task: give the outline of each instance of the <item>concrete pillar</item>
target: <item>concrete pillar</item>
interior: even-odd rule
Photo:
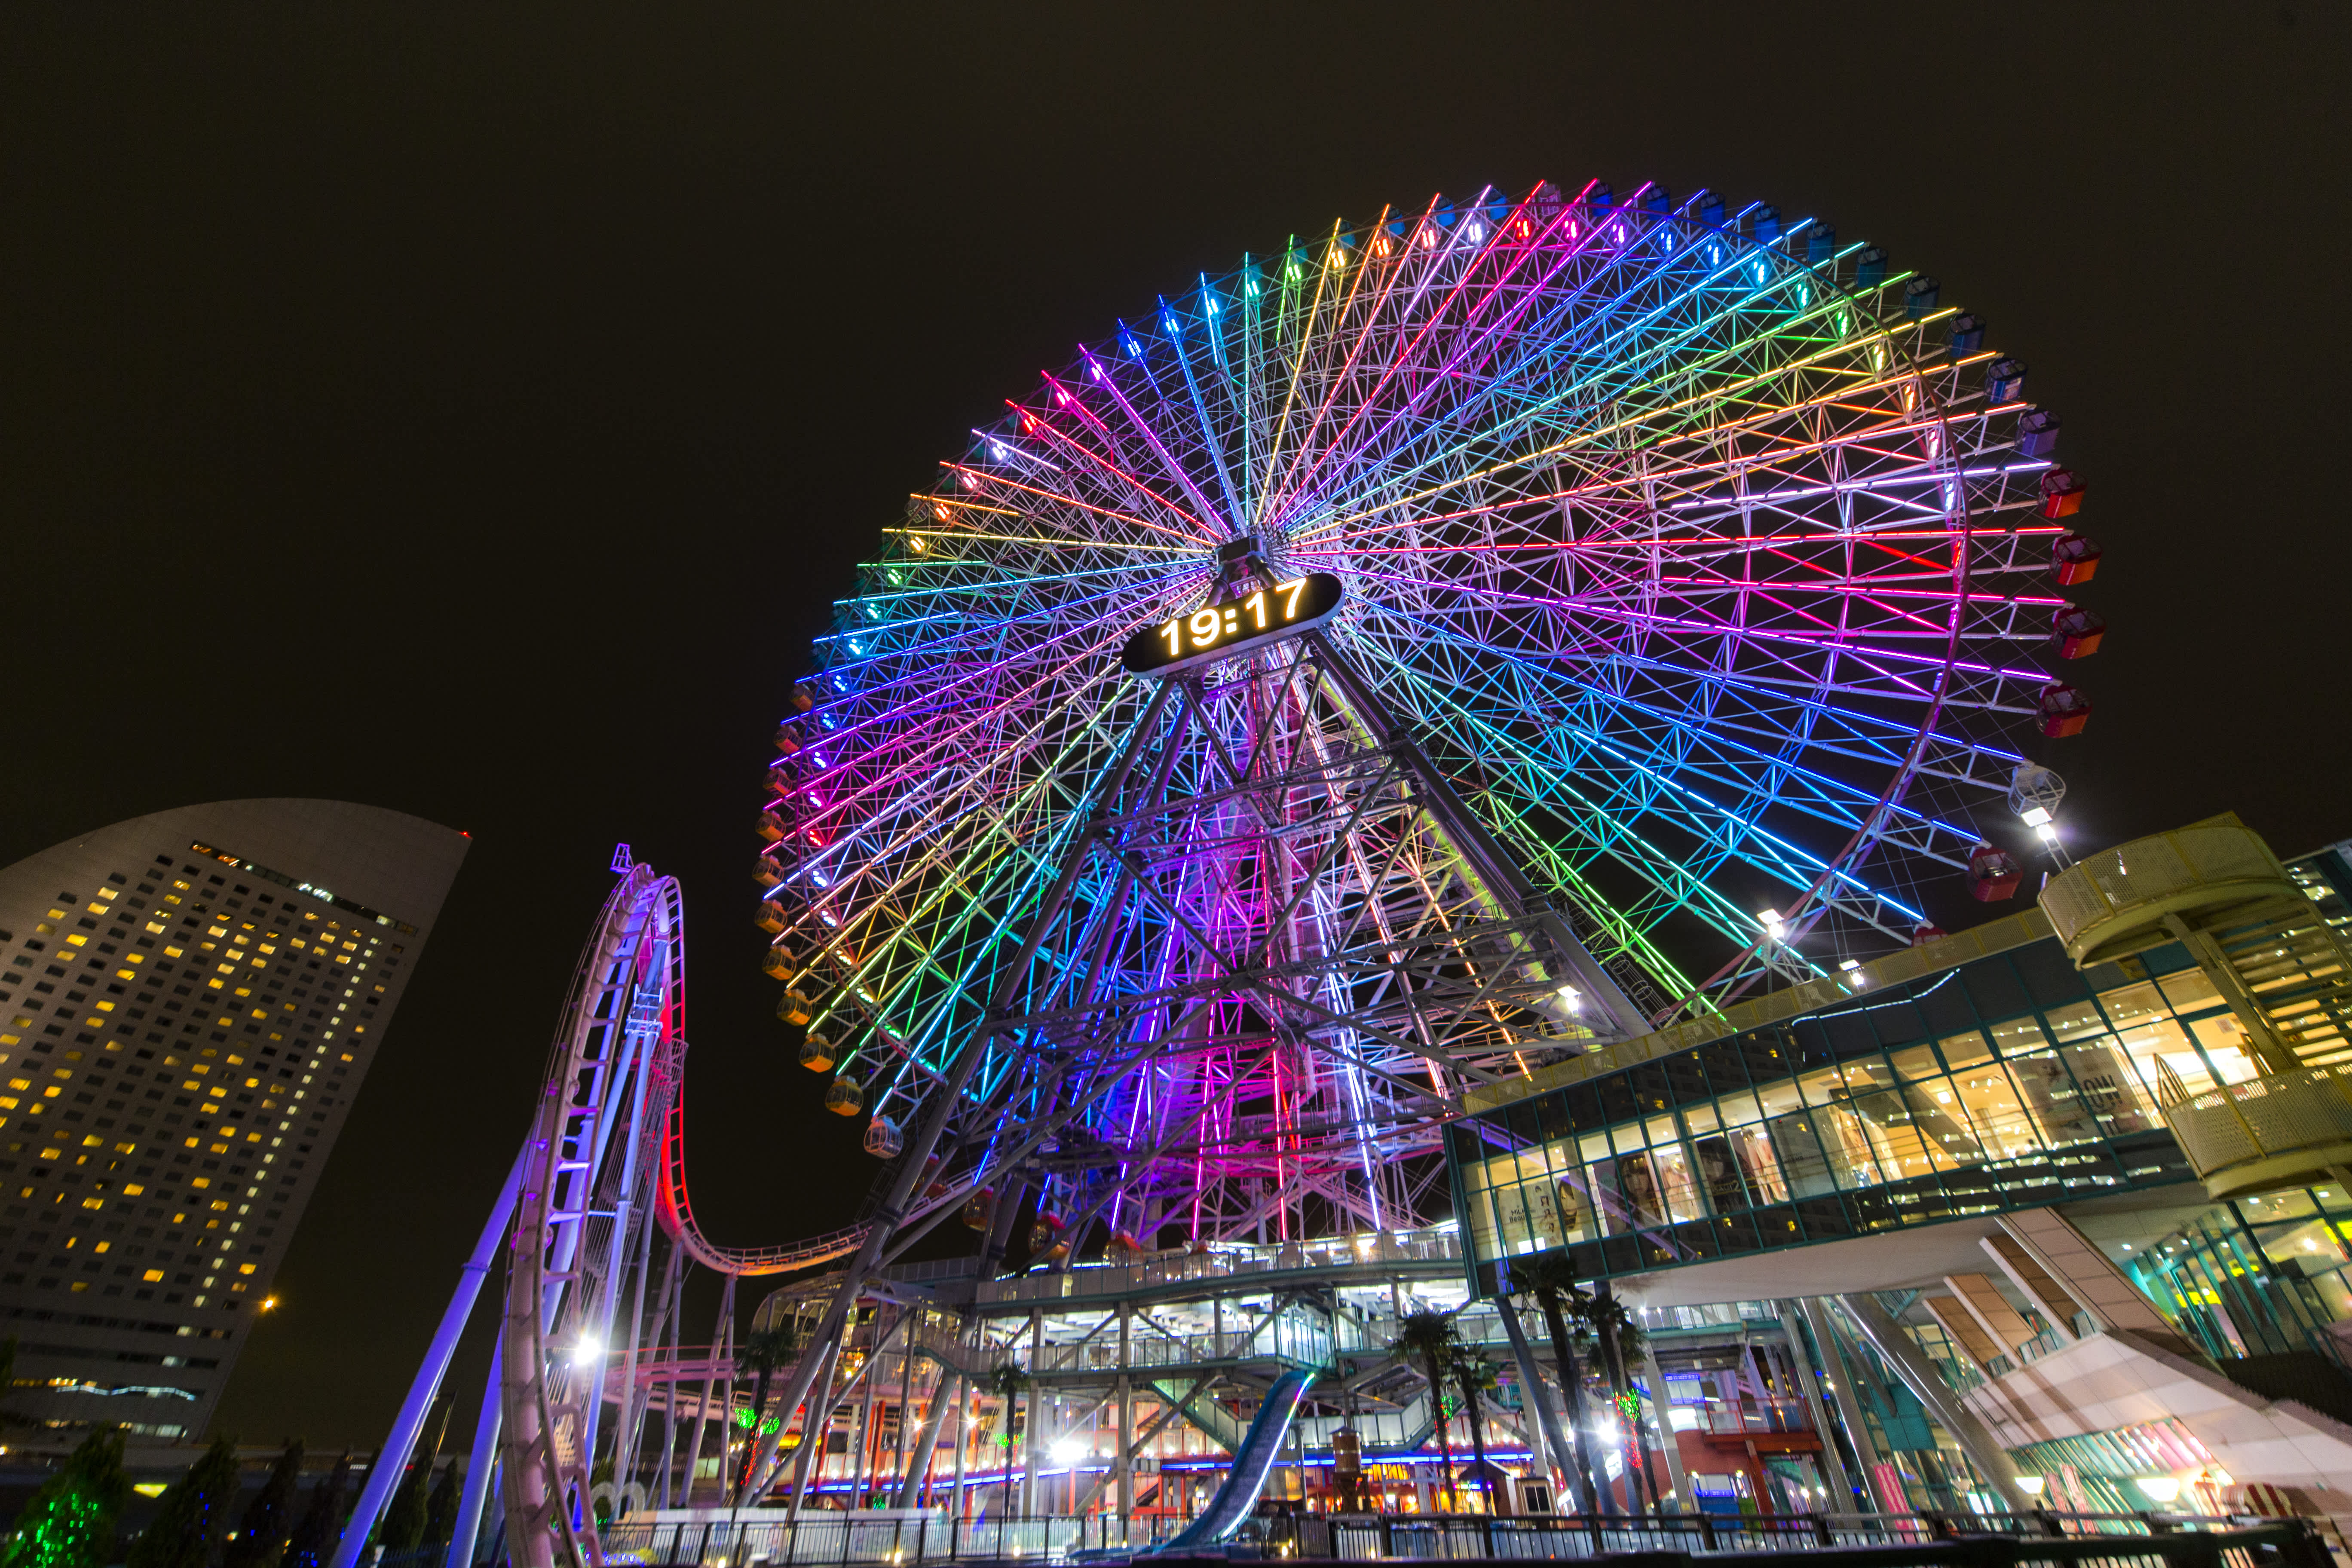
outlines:
[[[2027,1512],[2035,1505],[2017,1484],[2017,1469],[2003,1447],[1950,1389],[1918,1346],[1867,1292],[1841,1296],[1840,1301],[1880,1355],[1959,1444],[1978,1471],[2012,1512]]]
[[[1832,1506],[1825,1511],[1846,1511],[1854,1505],[1853,1486],[1836,1446],[1836,1435],[1830,1425],[1821,1394],[1820,1383],[1805,1346],[1797,1304],[1790,1300],[1778,1302],[1795,1378],[1811,1421],[1822,1444],[1822,1467]]]
[[[1959,1297],[1926,1295],[1920,1302],[1943,1329],[1950,1341],[1979,1371],[1989,1373],[1989,1363],[2005,1352],[1985,1331]]]
[[[2105,1331],[2126,1331],[2144,1336],[2167,1351],[2200,1363],[2206,1359],[2202,1351],[2179,1334],[2122,1270],[2053,1207],[1998,1215],[2001,1229],[2053,1276],[2066,1292]]]
[[[955,1389],[954,1432],[955,1448],[951,1518],[960,1519],[966,1517],[966,1493],[967,1455],[970,1445],[969,1419],[975,1392],[964,1380],[959,1379]]]
[[[2001,1295],[1990,1276],[1979,1272],[1947,1275],[1943,1283],[2004,1354],[2013,1353],[2018,1346],[2033,1337],[2033,1331],[2020,1312]]]
[[[1651,1389],[1661,1431],[1662,1450],[1677,1510],[1696,1511],[1696,1506],[1679,1453],[1678,1439],[1671,1419],[1671,1403],[1664,1376],[1646,1335],[1643,1345],[1643,1369]]]

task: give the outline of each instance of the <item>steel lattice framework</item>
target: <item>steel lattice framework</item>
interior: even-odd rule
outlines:
[[[1344,225],[1166,299],[1013,405],[910,508],[821,643],[765,782],[760,918],[810,1066],[838,1071],[828,1103],[871,1116],[866,1147],[890,1163],[859,1226],[782,1247],[721,1248],[696,1229],[683,1166],[683,927],[677,884],[629,863],[587,942],[532,1128],[385,1450],[413,1446],[493,1256],[509,1257],[499,1364],[475,1440],[499,1448],[509,1555],[520,1565],[601,1562],[589,1492],[600,1454],[669,1481],[679,1438],[700,1455],[739,1279],[846,1258],[770,1407],[823,1420],[849,1310],[917,1237],[960,1210],[1001,1258],[1018,1215],[1036,1215],[1032,1254],[1060,1267],[1100,1236],[1115,1249],[1353,1235],[1410,1226],[1444,1212],[1437,1135],[1463,1091],[1911,936],[1922,882],[1966,867],[2032,733],[2079,729],[2084,700],[2051,673],[2068,605],[2043,587],[2075,483],[2047,458],[2055,420],[2019,401],[2022,368],[1981,348],[1982,326],[1874,250],[1765,207],[1546,186]],[[1315,572],[1339,577],[1346,602],[1321,627],[1157,680],[1120,673],[1131,633]],[[730,1279],[709,1362],[681,1357],[684,1268],[698,1263]],[[770,1439],[745,1451],[747,1496],[763,1495],[780,1461]],[[657,1456],[638,1362],[668,1370]],[[469,1475],[458,1539],[472,1542],[488,1470]],[[689,1436],[677,1430],[687,1366],[705,1378]],[[1777,932],[1735,894],[1778,889]],[[373,1521],[398,1472],[384,1467],[361,1504]],[[1686,971],[1667,954],[1710,935],[1717,948]]]
[[[1319,894],[1342,910],[1409,864],[1434,911],[1471,832],[1525,879],[1613,1003],[1657,1019],[1910,939],[1922,880],[1963,868],[2053,690],[2051,557],[2044,445],[2022,440],[2017,374],[1989,374],[1979,327],[1873,249],[1768,209],[1547,186],[1344,226],[1159,302],[1016,404],[913,505],[825,637],[769,779],[762,923],[781,931],[771,962],[848,1082],[836,1101],[871,1100],[878,1153],[945,1080],[958,1083],[931,1187],[1002,1159],[1004,1126],[1076,1119],[1063,1164],[1118,1171],[1108,1207],[1048,1174],[1051,1202],[1155,1228],[1190,1168],[1195,1240],[1259,1218],[1286,1182],[1295,1224],[1350,1226],[1412,1205],[1403,1193],[1298,1184],[1266,1147],[1236,1163],[1234,1125],[1344,1113],[1345,1086],[1319,1079],[1287,1109],[1271,1089],[1276,1037],[1307,1041],[1331,1072],[1444,1100],[1466,1079],[1527,1060],[1416,1048],[1330,992],[1318,1017],[1298,984],[1271,1007],[1188,963],[1233,964],[1215,921],[1276,942],[1295,905],[1272,860],[1361,884]],[[1293,647],[1232,662],[1177,700],[1194,742],[1174,746],[1152,685],[1118,673],[1122,641],[1219,592],[1220,550],[1241,540],[1270,577],[1332,572],[1349,596],[1319,661]],[[1351,820],[1312,714],[1332,670],[1355,672],[1329,721],[1361,733],[1378,709],[1411,730],[1431,784],[1454,787],[1475,823],[1440,827],[1401,862],[1375,820]],[[1210,872],[1238,829],[1211,811],[1149,823],[1102,790],[1111,761],[1143,747],[1172,795],[1207,801],[1271,755],[1328,796],[1315,827],[1255,778],[1249,805],[1286,849]],[[1186,984],[1226,988],[1218,1061],[1232,1103],[1139,1118],[1139,1086],[1046,1109],[1035,1085],[1108,1081],[1199,1022],[1174,1005]],[[1664,926],[1679,916],[1723,947],[1692,973],[1666,956]],[[1724,887],[1779,889],[1780,939]],[[1191,892],[1144,900],[1152,863],[1199,872]],[[1365,1110],[1369,1126],[1412,1121],[1404,1096]],[[973,1037],[993,1042],[964,1082],[954,1068]],[[1247,1175],[1249,1191],[1202,1198],[1197,1186]],[[1108,813],[1135,837],[1088,847]]]

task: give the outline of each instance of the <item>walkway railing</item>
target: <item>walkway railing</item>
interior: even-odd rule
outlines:
[[[1759,1559],[1757,1568],[1796,1552],[1851,1568],[2333,1568],[2326,1545],[2306,1521],[2147,1514],[2078,1514],[2039,1511],[2025,1515],[1679,1515],[1657,1518],[1315,1515],[1248,1521],[1236,1543],[1258,1546],[1265,1556],[1323,1561],[1559,1561],[1629,1552],[1685,1556],[1735,1552]],[[1060,1562],[1140,1555],[1173,1538],[1185,1521],[1141,1518],[1124,1525],[1114,1516],[971,1521],[912,1511],[903,1514],[808,1513],[796,1525],[756,1521],[616,1525],[604,1534],[605,1561],[635,1568],[814,1568],[860,1563]]]

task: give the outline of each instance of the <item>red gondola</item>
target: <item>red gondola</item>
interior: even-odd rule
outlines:
[[[2016,896],[2024,871],[2019,862],[2006,851],[1989,844],[1980,844],[1970,855],[1966,873],[1969,892],[1978,900],[1987,902],[2006,900]]]
[[[2079,510],[2086,491],[2086,484],[2074,471],[2064,468],[2054,468],[2044,472],[2040,481],[2041,500],[2037,512],[2045,520],[2057,520],[2071,516]]]
[[[2079,689],[2060,681],[2044,688],[2039,704],[2039,721],[2042,734],[2052,738],[2063,738],[2079,733],[2086,724],[2092,707],[2090,700]]]
[[[2063,605],[2053,616],[2053,636],[2058,639],[2060,658],[2070,659],[2088,657],[2098,649],[2105,629],[2105,620],[2093,611],[2078,606]]]
[[[2095,576],[2102,552],[2099,546],[2086,535],[2069,531],[2059,536],[2053,548],[2053,579],[2061,585],[2075,585],[2090,582]]]

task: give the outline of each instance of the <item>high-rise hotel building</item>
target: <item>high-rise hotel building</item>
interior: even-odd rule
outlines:
[[[255,799],[183,807],[109,826],[0,869],[0,1331],[19,1340],[9,1409],[55,1426],[108,1425],[169,1438],[202,1433],[469,844],[464,834],[391,810],[326,800]]]

